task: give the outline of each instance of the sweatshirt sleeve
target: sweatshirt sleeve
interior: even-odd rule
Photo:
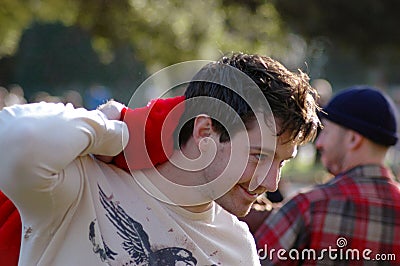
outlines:
[[[77,158],[89,154],[96,154],[113,156],[121,152],[128,140],[128,131],[125,122],[113,120],[108,120],[99,110],[89,111],[82,108],[74,109],[71,104],[39,103],[33,104],[17,105],[3,109],[0,113],[0,187],[10,197],[27,190],[41,190],[52,187],[56,183],[63,169]]]

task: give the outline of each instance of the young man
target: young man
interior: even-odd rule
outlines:
[[[255,235],[258,248],[263,251],[264,265],[384,265],[394,263],[398,264],[400,244],[400,192],[399,185],[388,168],[384,167],[385,156],[390,146],[395,145],[398,140],[395,108],[380,91],[366,86],[360,86],[341,91],[328,104],[322,113],[324,127],[316,140],[316,148],[321,152],[321,161],[328,171],[335,176],[332,180],[309,191],[296,195],[274,214],[267,218]]]
[[[282,163],[294,155],[297,145],[310,140],[315,134],[319,121],[316,115],[315,92],[310,86],[306,75],[292,73],[272,59],[256,55],[236,54],[205,66],[189,84],[185,94],[185,108],[177,134],[177,146],[168,161],[144,170],[133,170],[130,174],[111,164],[105,164],[91,155],[117,155],[127,143],[128,130],[124,122],[109,120],[99,111],[88,111],[58,104],[41,103],[7,108],[0,113],[0,169],[0,187],[14,202],[20,211],[23,224],[23,236],[20,264],[53,265],[178,265],[258,265],[259,261],[252,237],[244,223],[238,221],[234,215],[245,215],[259,194],[276,189]]]

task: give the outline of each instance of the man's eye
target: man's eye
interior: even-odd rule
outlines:
[[[255,158],[259,161],[260,161],[264,160],[268,158],[268,156],[264,154],[254,154]]]

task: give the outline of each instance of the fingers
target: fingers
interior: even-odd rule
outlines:
[[[120,120],[121,112],[124,107],[125,109],[125,105],[123,105],[123,104],[113,100],[111,100],[106,103],[99,106],[97,109],[104,113],[109,120]]]

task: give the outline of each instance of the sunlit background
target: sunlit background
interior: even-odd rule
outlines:
[[[230,52],[260,53],[279,60],[292,70],[300,69],[309,74],[313,86],[320,90],[322,106],[336,92],[348,86],[359,84],[368,84],[383,90],[392,97],[396,104],[400,105],[400,17],[398,13],[400,2],[393,0],[305,0],[301,1],[285,0],[268,1],[256,0],[205,0],[201,1],[157,0],[2,0],[0,4],[0,109],[13,104],[42,101],[57,102],[71,102],[77,107],[82,106],[91,109],[111,98],[127,104],[134,91],[149,75],[169,65],[189,60],[214,60]],[[302,187],[325,181],[329,177],[320,165],[313,143],[301,148],[296,159],[285,166],[281,189],[286,196]],[[398,176],[400,166],[397,147],[391,151],[387,161]]]

